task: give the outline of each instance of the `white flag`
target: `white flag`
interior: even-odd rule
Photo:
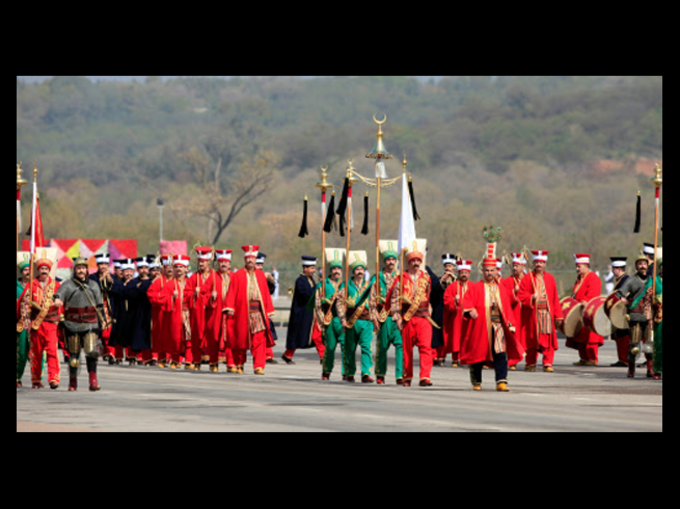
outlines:
[[[404,173],[402,177],[403,178],[402,193],[402,206],[399,229],[398,246],[400,254],[404,247],[412,249],[413,243],[416,239],[416,235],[410,196],[408,188],[406,173]]]

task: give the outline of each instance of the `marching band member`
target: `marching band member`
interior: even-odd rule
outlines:
[[[517,291],[517,299],[521,304],[521,312],[515,315],[520,319],[520,338],[523,338],[523,345],[526,349],[525,371],[535,371],[539,353],[543,355],[543,371],[552,372],[555,352],[558,348],[557,335],[557,324],[563,320],[563,315],[557,291],[557,286],[553,275],[545,270],[548,257],[548,250],[532,250],[534,270],[523,277]]]
[[[245,266],[232,275],[224,309],[228,315],[233,316],[233,320],[228,320],[228,340],[233,352],[235,362],[242,371],[246,356],[246,350],[250,350],[253,356],[254,374],[263,375],[266,361],[266,348],[274,346],[274,342],[269,324],[269,318],[273,316],[274,310],[265,275],[262,270],[257,270],[255,262],[258,253],[259,245],[247,245],[243,246]]]

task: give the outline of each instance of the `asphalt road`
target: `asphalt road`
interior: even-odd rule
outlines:
[[[386,385],[342,382],[339,370],[339,349],[336,353],[336,370],[329,381],[322,381],[318,355],[314,349],[297,351],[294,365],[268,363],[264,375],[253,375],[249,356],[244,375],[228,374],[222,364],[219,373],[211,373],[204,364],[200,372],[139,366],[112,366],[99,362],[100,392],[88,392],[85,368],[81,368],[79,391],[68,393],[68,366],[62,362],[62,383],[58,389],[32,389],[29,370],[24,373],[22,388],[17,389],[17,431],[22,432],[434,432],[662,432],[662,380],[646,379],[644,368],[638,368],[637,378],[627,379],[625,368],[609,367],[615,360],[615,343],[608,340],[600,350],[600,367],[576,367],[571,364],[578,359],[575,351],[564,347],[564,340],[560,340],[553,373],[523,371],[524,363],[518,364],[518,370],[509,372],[510,393],[495,392],[493,370],[483,371],[483,391],[472,391],[467,368],[433,367],[431,387],[402,387],[393,383],[393,350]],[[286,346],[284,339],[273,349],[278,359]],[[285,329],[278,329],[279,337],[285,338]]]

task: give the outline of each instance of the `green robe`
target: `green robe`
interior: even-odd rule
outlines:
[[[25,327],[21,333],[17,332],[17,382],[20,382],[23,376],[28,359],[29,349],[28,331]],[[17,281],[17,302],[21,296],[24,290],[24,286],[19,279]]]
[[[403,346],[401,334],[389,313],[385,320],[381,325],[380,329],[377,334],[376,347],[376,363],[375,372],[376,376],[385,377],[387,370],[387,354],[390,345],[393,345],[395,350],[395,377],[397,381],[403,378]],[[385,279],[384,272],[381,270],[379,274],[380,278],[380,295],[384,300],[389,289]],[[375,283],[375,274],[371,279],[371,283]],[[393,275],[395,277],[399,274],[396,270]]]
[[[345,346],[343,352],[343,356],[344,374],[348,376],[354,376],[356,369],[356,359],[355,355],[357,346],[361,348],[361,376],[370,375],[372,364],[372,359],[371,346],[373,335],[373,323],[369,320],[361,319],[357,319],[353,327],[346,329],[345,340]],[[358,302],[369,287],[369,283],[363,282],[361,289],[356,286],[353,279],[350,279],[348,283],[348,299],[351,302]],[[367,310],[369,309],[369,300],[367,298],[359,305]],[[344,288],[344,284],[339,287],[341,292]],[[350,316],[345,316],[348,321]]]
[[[341,355],[344,350],[345,332],[337,315],[335,307],[333,305],[332,310],[333,317],[330,323],[323,331],[323,340],[325,347],[324,355],[322,361],[322,372],[329,374],[333,372],[335,353],[338,344],[340,345]],[[329,278],[324,278],[324,298],[331,299],[335,291],[333,284]],[[321,284],[321,281],[316,287],[314,292],[307,305],[307,309],[314,310],[316,296]],[[342,374],[344,374],[344,364],[343,366]]]

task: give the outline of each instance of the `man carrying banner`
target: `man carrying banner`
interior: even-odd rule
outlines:
[[[345,342],[343,353],[344,374],[347,382],[354,382],[354,377],[356,370],[356,360],[355,355],[357,345],[361,350],[361,383],[371,383],[375,380],[370,376],[372,365],[371,345],[373,332],[373,325],[370,320],[370,313],[368,303],[370,284],[365,280],[364,273],[366,266],[366,251],[349,251],[349,257],[350,261],[349,270],[353,277],[347,281],[348,292],[346,301],[336,300],[336,307],[338,316],[345,331]],[[341,285],[341,292],[345,285]]]
[[[379,273],[379,287],[375,286],[376,275],[372,276],[369,304],[372,322],[377,333],[376,352],[376,364],[375,371],[377,384],[384,384],[387,371],[387,353],[390,345],[394,346],[395,358],[395,378],[398,385],[403,385],[403,346],[401,334],[392,317],[388,314],[385,301],[387,294],[399,272],[396,268],[398,254],[396,250],[397,241],[380,241],[380,247],[384,262],[384,267]]]
[[[335,350],[338,344],[340,345],[341,359],[343,358],[345,331],[340,321],[335,303],[340,295],[340,289],[345,253],[345,249],[326,248],[326,257],[330,275],[317,285],[314,295],[308,303],[308,308],[313,307],[317,323],[321,325],[323,330],[324,354],[322,361],[322,380],[329,380],[334,367]],[[344,364],[342,373],[344,379]]]

